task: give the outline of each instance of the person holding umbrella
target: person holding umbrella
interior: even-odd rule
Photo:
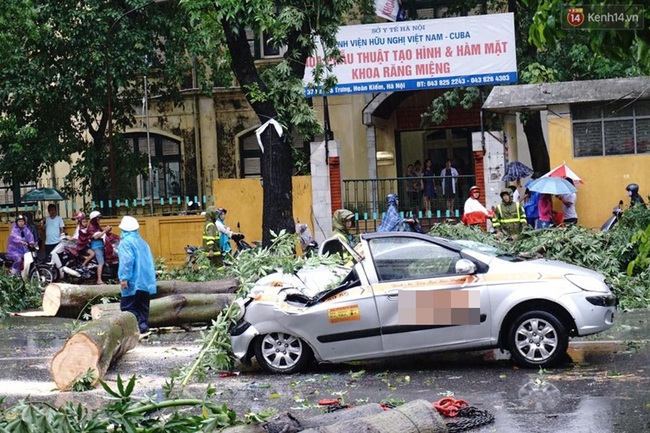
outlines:
[[[511,196],[511,190],[508,188],[504,188],[500,194],[502,201],[496,208],[492,222],[493,226],[497,232],[497,236],[504,236],[508,238],[517,239],[527,221],[526,220],[526,215],[520,204],[512,201]]]

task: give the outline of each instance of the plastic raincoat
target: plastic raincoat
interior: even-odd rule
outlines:
[[[122,289],[121,293],[122,297],[128,296],[132,296],[138,291],[148,292],[151,296],[157,292],[155,267],[152,253],[148,245],[140,236],[137,230],[135,231],[122,231],[122,239],[118,248],[119,263],[118,276],[120,281],[127,280],[127,287]]]

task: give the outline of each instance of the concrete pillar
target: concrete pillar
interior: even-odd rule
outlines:
[[[204,97],[199,99],[199,107],[200,119],[199,117],[201,152],[200,158],[202,167],[202,176],[203,194],[207,196],[213,195],[213,188],[212,181],[218,178],[218,162],[217,158],[219,147],[217,140],[215,108],[213,98],[206,98]]]
[[[322,243],[326,239],[331,236],[332,230],[332,209],[334,204],[332,195],[330,169],[329,161],[333,159],[339,160],[340,154],[340,143],[334,140],[327,140],[327,147],[324,141],[310,143],[311,155],[310,161],[311,167],[312,189],[313,223],[314,227],[314,237],[318,243]],[[340,171],[339,169],[338,182],[340,183]],[[341,186],[339,185],[338,190],[340,195],[341,190]],[[339,194],[339,200],[342,198]]]
[[[505,146],[507,151],[506,155],[506,162],[517,161],[518,159],[517,131],[517,117],[513,115],[506,115],[504,121],[505,142]]]

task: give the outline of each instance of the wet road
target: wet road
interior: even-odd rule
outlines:
[[[495,423],[472,431],[479,433],[496,432],[590,432],[650,432],[650,344],[650,310],[620,314],[616,328],[587,340],[573,340],[568,351],[572,361],[557,369],[542,371],[517,369],[509,362],[507,352],[487,351],[413,357],[352,364],[316,366],[308,373],[285,376],[273,376],[262,373],[258,368],[239,365],[238,376],[222,378],[214,374],[209,381],[217,390],[217,400],[228,403],[241,416],[248,411],[260,411],[271,407],[281,411],[299,411],[303,416],[320,413],[317,400],[325,398],[341,398],[344,403],[359,404],[365,402],[425,400],[435,401],[450,394],[495,415]],[[0,395],[5,396],[8,403],[27,396],[59,403],[83,400],[89,404],[102,404],[105,392],[97,390],[81,394],[55,392],[49,373],[49,361],[63,344],[70,330],[70,321],[65,319],[13,317],[0,322],[3,337],[0,341]],[[153,335],[130,352],[109,371],[106,379],[111,383],[119,374],[124,378],[136,373],[139,377],[136,392],[141,395],[158,395],[172,368],[193,363],[199,347],[192,341],[199,337],[197,332],[172,332]],[[203,395],[207,383],[189,385],[187,392]]]

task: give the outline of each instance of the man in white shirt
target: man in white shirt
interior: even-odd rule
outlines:
[[[575,205],[577,196],[576,193],[572,193],[568,194],[560,195],[557,197],[562,201],[563,213],[563,222],[567,225],[577,225],[578,217]],[[564,179],[573,185],[573,180],[567,177]]]
[[[61,234],[64,232],[64,227],[65,225],[62,219],[57,213],[57,209],[55,204],[48,204],[48,217],[45,218],[45,250],[47,257],[51,252],[58,243],[59,243]]]

